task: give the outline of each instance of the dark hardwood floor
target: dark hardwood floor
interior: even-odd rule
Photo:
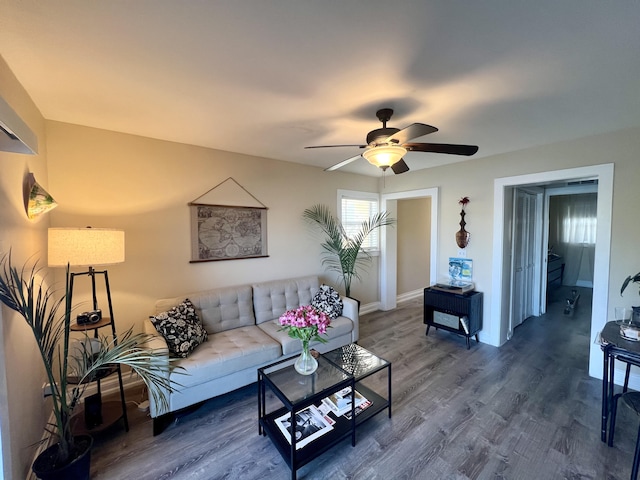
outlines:
[[[565,291],[555,290],[556,299],[545,316],[529,319],[515,330],[514,338],[501,348],[475,343],[467,351],[463,338],[440,330],[425,336],[421,300],[407,301],[394,311],[369,313],[361,318],[360,344],[393,363],[393,416],[389,420],[385,411],[359,428],[355,448],[347,439],[298,471],[299,479],[538,479],[628,479],[639,419],[621,407],[616,433],[616,444],[612,449],[600,441],[601,382],[588,376],[590,289],[581,289],[581,297],[573,318],[563,315]],[[269,439],[258,435],[257,418],[257,390],[255,384],[204,403],[200,408],[182,415],[162,434],[153,438],[151,420],[131,403],[129,433],[115,427],[95,439],[92,460],[92,480],[121,479],[289,479],[290,471]],[[383,384],[384,377],[372,379]],[[133,393],[127,397],[140,401]]]

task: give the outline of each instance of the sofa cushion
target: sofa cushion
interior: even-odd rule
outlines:
[[[302,305],[307,305],[311,304],[312,297],[319,290],[319,279],[316,275],[292,279],[266,282],[253,285],[253,298],[256,324],[260,324],[271,320],[278,319],[285,311],[297,308]]]
[[[165,339],[168,347],[171,354],[178,357],[186,357],[198,346],[207,340],[207,332],[202,326],[197,315],[194,307],[189,299],[185,299],[183,302],[166,311],[150,317],[152,323],[156,329]]]
[[[182,370],[177,370],[172,375],[172,379],[179,383],[178,390],[196,385],[252,367],[258,367],[277,359],[282,355],[281,345],[256,326],[249,326],[225,331],[210,335],[208,341],[202,345],[188,357],[177,362],[176,366],[183,367],[186,374],[181,374]]]
[[[314,295],[312,299],[311,305],[321,312],[323,312],[332,319],[336,318],[342,314],[343,304],[341,299],[339,293],[330,286],[324,284],[319,287],[319,290]]]
[[[241,286],[220,288],[194,293],[188,295],[198,314],[206,331],[210,334],[246,326],[256,325],[253,310],[252,288],[249,284]],[[176,303],[175,299],[163,299],[156,302],[156,311],[162,311]]]
[[[277,319],[262,323],[257,326],[282,345],[282,355],[288,355],[293,354],[301,351],[302,347],[301,341],[290,337],[287,332],[283,330]],[[330,340],[341,336],[347,334],[353,330],[353,323],[349,318],[341,316],[331,320],[331,324],[323,338]],[[313,341],[309,345],[316,345],[321,344],[321,342]]]

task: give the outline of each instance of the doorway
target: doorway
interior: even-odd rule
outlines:
[[[392,217],[397,218],[397,201],[407,199],[430,198],[430,235],[429,258],[431,259],[429,267],[429,275],[432,282],[436,279],[438,228],[438,215],[439,193],[438,188],[430,188],[382,195],[381,204],[381,210],[389,212]],[[393,228],[385,228],[381,240],[380,278],[381,280],[380,309],[384,311],[396,308],[397,304],[397,230]]]
[[[510,213],[509,196],[506,194],[509,188],[528,185],[543,185],[561,181],[576,181],[594,179],[598,179],[598,197],[597,214],[598,222],[596,234],[597,238],[594,257],[594,270],[593,299],[591,321],[589,373],[592,377],[602,378],[602,356],[599,346],[594,343],[596,334],[606,322],[608,307],[608,286],[611,237],[611,216],[613,200],[613,182],[614,164],[599,165],[495,179],[494,184],[494,225],[493,270],[490,322],[492,326],[489,331],[488,344],[501,345],[508,341],[507,335],[509,330],[511,287],[510,280],[510,229],[505,227],[510,225],[510,217],[505,213]]]

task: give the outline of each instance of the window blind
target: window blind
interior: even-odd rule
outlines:
[[[379,209],[377,200],[361,199],[343,197],[341,200],[341,220],[344,228],[347,234],[350,238],[359,230],[363,222],[368,220],[374,215],[378,213]],[[366,238],[362,246],[366,250],[379,250],[379,237],[378,233],[379,229],[376,229]]]

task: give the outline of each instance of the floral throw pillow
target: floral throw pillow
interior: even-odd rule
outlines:
[[[342,314],[343,307],[343,303],[338,292],[336,291],[330,286],[323,284],[313,297],[311,305],[315,308],[323,312],[333,319],[336,318]]]
[[[207,340],[207,332],[203,327],[196,313],[195,308],[189,299],[185,299],[182,303],[165,312],[149,318],[156,329],[166,340],[170,353],[174,356],[185,358],[199,345]]]

